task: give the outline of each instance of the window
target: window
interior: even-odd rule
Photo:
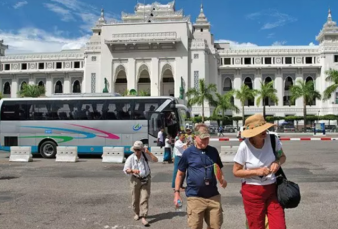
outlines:
[[[5,64],[5,69],[6,71],[10,70],[10,64]]]
[[[39,63],[38,68],[40,69],[44,69],[44,63]]]
[[[132,113],[132,119],[137,120],[142,119],[140,120],[144,120],[149,119],[150,115],[149,113],[151,112],[155,112],[158,107],[164,102],[164,100],[142,99],[138,100],[135,100],[135,104],[134,109]]]
[[[62,63],[61,62],[57,62],[56,65],[56,69],[62,69]]]
[[[80,62],[74,62],[74,68],[80,68]]]
[[[265,60],[265,64],[272,64],[272,58],[270,57],[266,57]]]
[[[292,64],[292,57],[285,57],[285,64]]]
[[[28,117],[26,118],[29,120],[53,120],[58,119],[57,113],[55,109],[52,106],[53,103],[46,101],[42,101],[38,100],[40,101],[33,101],[27,102]]]
[[[73,84],[73,88],[72,92],[75,93],[81,93],[81,86],[79,80],[76,80]]]
[[[199,54],[194,54],[194,59],[198,59],[199,58]]]
[[[194,88],[197,89],[199,88],[199,71],[194,71]]]
[[[231,58],[224,58],[224,65],[231,65]]]
[[[6,82],[4,85],[3,94],[10,95],[11,93],[11,87],[9,82]]]
[[[200,31],[203,32],[203,28],[201,28]]]
[[[338,61],[338,55],[334,55],[334,62],[337,63]]]
[[[244,58],[244,64],[246,65],[250,65],[251,63],[251,58]]]
[[[27,63],[22,63],[21,66],[21,70],[27,70]]]
[[[91,61],[95,62],[97,59],[97,57],[96,56],[92,56],[91,59]]]
[[[307,57],[305,58],[306,64],[312,64],[312,57]]]
[[[1,108],[1,120],[4,121],[24,120],[26,120],[29,113],[29,109],[27,103],[24,101],[4,101]]]
[[[63,86],[61,82],[62,81],[57,81],[55,85],[55,89],[54,93],[63,93]]]
[[[108,111],[113,112],[117,120],[130,120],[131,118],[131,105],[130,101],[126,100],[108,100],[107,103],[107,107]],[[112,116],[114,115],[112,114],[111,114]]]

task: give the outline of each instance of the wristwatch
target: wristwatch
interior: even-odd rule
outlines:
[[[178,192],[179,194],[180,190],[174,190],[174,193]]]
[[[280,167],[281,165],[281,164],[280,160],[276,160],[276,162],[277,162]]]

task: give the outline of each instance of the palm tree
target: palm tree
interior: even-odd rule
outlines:
[[[326,81],[329,82],[333,82],[333,84],[325,89],[323,96],[323,99],[326,100],[330,99],[332,94],[332,93],[336,91],[338,87],[338,71],[333,69],[331,69],[325,72],[327,74]]]
[[[276,103],[278,103],[278,98],[276,95],[277,91],[273,86],[273,81],[266,83],[262,81],[260,82],[261,86],[260,90],[257,90],[256,93],[258,97],[256,101],[257,106],[259,106],[262,100],[263,109],[263,113],[264,119],[266,116],[266,100],[269,99],[273,102]]]
[[[255,90],[249,88],[247,85],[243,84],[240,89],[235,91],[236,99],[239,99],[241,103],[242,109],[242,121],[244,126],[245,118],[245,114],[244,110],[245,102],[248,100],[253,100],[255,98],[256,92]]]
[[[295,85],[291,86],[290,90],[291,94],[291,101],[294,103],[297,98],[303,97],[303,106],[304,124],[304,128],[306,128],[306,117],[307,113],[306,110],[306,106],[316,99],[321,99],[321,94],[316,90],[315,90],[313,81],[309,81],[307,82],[304,80],[297,80]]]
[[[206,85],[204,79],[200,79],[199,82],[199,88],[190,88],[186,93],[187,98],[188,96],[188,106],[191,107],[194,105],[201,105],[202,107],[202,121],[204,124],[204,102],[206,101],[210,103],[211,105],[214,102],[213,95],[217,90],[217,88],[215,84],[212,84]]]
[[[237,106],[236,106],[232,103],[232,99],[235,93],[236,92],[232,90],[222,95],[218,93],[216,93],[216,98],[212,105],[215,107],[215,108],[213,112],[213,116],[216,117],[220,114],[218,113],[222,113],[222,120],[224,120],[225,116],[225,112],[228,110],[234,111],[238,114],[239,110]],[[223,123],[222,123],[223,125],[225,124]]]
[[[22,90],[21,89],[18,93],[20,97],[40,97],[40,96],[45,94],[45,88],[44,86],[40,86],[36,84],[24,84]]]

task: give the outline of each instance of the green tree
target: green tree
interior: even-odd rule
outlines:
[[[138,92],[138,96],[150,96],[150,93],[148,91],[142,90]]]
[[[212,105],[216,108],[214,109],[213,113],[213,116],[218,116],[220,112],[222,115],[222,123],[224,126],[225,114],[227,110],[235,111],[237,114],[239,111],[239,110],[237,106],[236,106],[232,103],[232,99],[235,93],[236,92],[232,90],[222,95],[218,93],[216,93],[216,98]]]
[[[44,86],[40,86],[36,84],[24,84],[22,88],[18,93],[20,97],[40,97],[40,96],[45,94],[45,88]]]
[[[259,106],[262,100],[263,109],[263,113],[264,119],[266,116],[266,100],[270,99],[272,102],[277,103],[278,103],[278,99],[277,94],[276,96],[277,91],[273,86],[273,81],[266,83],[262,81],[260,82],[261,86],[260,90],[257,90],[256,93],[258,97],[256,101],[257,106]]]
[[[332,82],[333,84],[325,89],[323,96],[323,100],[327,100],[331,98],[332,94],[333,93],[337,90],[338,86],[338,71],[333,69],[331,69],[325,72],[327,76],[325,80],[328,82]]]
[[[206,85],[204,79],[200,79],[199,82],[199,88],[195,89],[196,88],[190,88],[186,93],[186,95],[188,99],[188,106],[191,107],[196,104],[202,106],[202,122],[204,123],[205,118],[204,115],[204,105],[205,101],[209,102],[210,104],[214,104],[214,100],[213,95],[217,90],[217,88],[215,84],[212,84]]]
[[[306,123],[307,119],[306,114],[307,116],[307,111],[306,106],[316,99],[321,99],[321,94],[316,90],[315,90],[313,81],[309,81],[307,82],[304,80],[297,80],[295,85],[291,86],[290,90],[291,94],[291,100],[293,103],[297,99],[301,97],[303,98],[303,108],[304,124],[304,128],[306,127]]]
[[[256,91],[252,89],[250,89],[247,85],[243,84],[240,89],[235,91],[235,93],[236,99],[240,100],[242,108],[242,116],[243,124],[244,126],[245,118],[245,112],[244,110],[245,102],[250,99],[250,100],[254,100],[256,93]]]

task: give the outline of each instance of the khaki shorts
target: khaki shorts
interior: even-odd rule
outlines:
[[[190,197],[187,198],[187,204],[188,224],[189,228],[194,229],[203,229],[203,219],[205,220],[206,224],[210,227],[214,229],[220,229],[223,223],[223,211],[221,201],[221,197],[222,196],[218,195],[210,198]]]

